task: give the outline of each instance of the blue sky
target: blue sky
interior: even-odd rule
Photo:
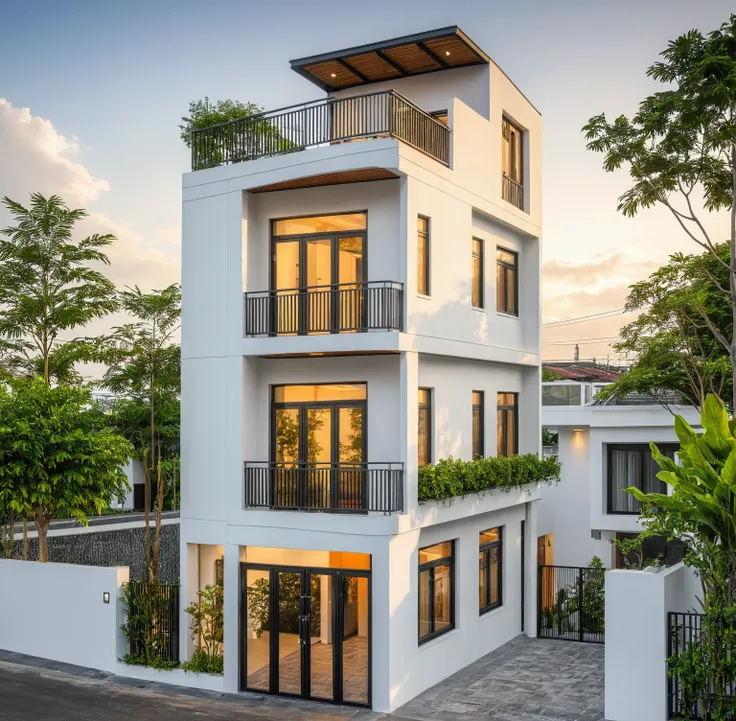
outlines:
[[[289,69],[289,59],[456,23],[502,67],[544,115],[545,318],[551,320],[621,307],[628,284],[648,274],[673,251],[693,249],[667,216],[656,211],[631,221],[616,215],[616,197],[626,188],[626,176],[605,176],[599,158],[585,151],[580,127],[594,113],[631,113],[640,99],[656,87],[643,73],[670,39],[691,28],[714,29],[735,8],[726,0],[619,0],[615,2],[580,0],[455,1],[411,0],[277,2],[128,0],[124,3],[26,0],[0,3],[0,126],[0,192],[21,200],[31,190],[66,193],[71,204],[88,207],[101,227],[114,229],[122,238],[111,276],[119,282],[158,287],[177,278],[181,173],[188,169],[188,152],[179,139],[178,123],[190,100],[233,98],[272,108],[320,97],[320,90]],[[581,355],[604,354],[607,343],[588,343],[589,339],[614,335],[621,318],[575,325],[547,332],[547,340],[585,340]],[[571,350],[559,343],[549,347],[547,357],[567,357]]]

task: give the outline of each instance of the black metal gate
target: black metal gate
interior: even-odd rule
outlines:
[[[538,637],[583,642],[604,643],[605,595],[605,568],[555,566],[538,566]]]

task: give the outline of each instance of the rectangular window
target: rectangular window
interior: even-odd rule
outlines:
[[[419,294],[426,295],[430,295],[430,248],[429,225],[430,221],[428,217],[418,216],[417,239],[417,289]]]
[[[484,308],[484,264],[483,241],[474,237],[472,240],[472,278],[471,299],[473,307],[480,308]]]
[[[502,198],[523,211],[524,208],[523,151],[523,131],[505,117],[502,121]]]
[[[431,410],[432,393],[431,389],[424,388],[420,388],[418,392],[418,463],[419,467],[432,465],[432,427]]]
[[[518,316],[518,253],[498,247],[497,252],[496,279],[497,312]]]
[[[608,490],[608,512],[615,514],[628,514],[639,515],[642,505],[630,494],[623,489],[633,486],[646,493],[667,493],[666,484],[655,476],[661,470],[651,456],[649,444],[607,444]],[[659,446],[660,451],[667,457],[674,459],[679,446],[671,444]]]
[[[419,643],[421,644],[454,628],[454,540],[419,549],[419,602],[418,629]]]
[[[446,126],[448,125],[448,112],[445,108],[444,110],[440,110],[431,112],[430,115],[434,118],[441,123]]]
[[[472,391],[472,459],[484,457],[484,393],[481,391]]]
[[[497,393],[497,456],[512,456],[518,454],[518,393],[502,393]]]
[[[479,610],[481,614],[502,605],[502,559],[503,555],[502,534],[502,528],[496,527],[479,533]]]

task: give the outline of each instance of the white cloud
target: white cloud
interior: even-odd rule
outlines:
[[[106,179],[97,178],[79,159],[80,147],[78,138],[62,136],[49,120],[31,114],[30,108],[16,108],[6,99],[0,99],[0,196],[7,196],[24,204],[28,201],[29,193],[38,191],[45,195],[58,194],[71,207],[86,207],[91,214],[77,226],[78,237],[95,233],[116,235],[117,241],[106,250],[112,264],[103,272],[119,286],[139,285],[143,291],[162,287],[179,280],[178,228],[153,229],[151,241],[124,223],[115,220],[104,213],[94,210],[94,202],[111,189]],[[0,208],[0,228],[10,221],[4,208]],[[162,253],[156,246],[171,247],[170,254]]]

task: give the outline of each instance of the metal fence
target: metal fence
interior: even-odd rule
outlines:
[[[522,210],[524,209],[524,189],[522,185],[515,181],[506,174],[502,172],[502,198]]]
[[[538,637],[582,642],[605,643],[605,568],[553,566],[538,566]]]
[[[141,581],[131,581],[126,586],[125,593],[126,619],[125,626],[130,656],[149,663],[154,660],[175,664],[179,662],[179,585],[152,584]]]
[[[723,631],[719,630],[704,640],[704,614],[669,612],[668,617],[669,640],[668,651],[670,669],[668,687],[668,710],[670,719],[686,719],[690,721],[699,721],[703,719],[722,718],[736,719],[736,648],[725,641]],[[685,678],[673,670],[673,666],[688,655],[694,671]],[[714,665],[721,667],[718,675],[707,670]]]
[[[373,281],[360,283],[317,286],[295,289],[248,292],[244,294],[245,312],[245,336],[253,336],[351,332],[373,330],[403,330],[403,284],[390,281]]]
[[[266,112],[214,126],[193,131],[191,137],[192,169],[195,170],[301,150],[308,147],[361,139],[381,137],[395,137],[434,158],[445,165],[449,164],[449,128],[441,122],[395,91],[391,90],[344,98],[328,98]]]
[[[372,512],[388,514],[403,512],[403,463],[344,463],[340,464],[245,462],[245,507],[264,507],[284,509],[363,513]]]

